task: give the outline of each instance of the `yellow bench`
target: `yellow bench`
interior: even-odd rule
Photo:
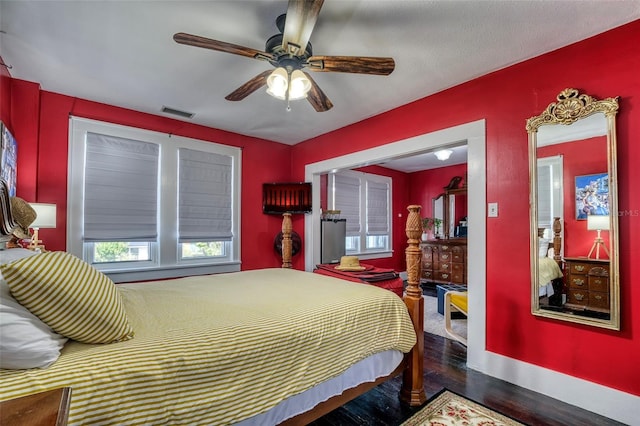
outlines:
[[[468,303],[467,292],[451,291],[447,291],[444,296],[444,306],[445,328],[447,334],[464,345],[467,346],[467,339],[454,332],[451,326],[451,312],[460,312],[467,316],[468,316]]]

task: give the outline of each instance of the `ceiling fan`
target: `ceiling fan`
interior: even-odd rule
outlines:
[[[307,72],[301,71],[305,69],[320,72],[337,72],[379,75],[388,75],[394,70],[395,64],[393,58],[346,56],[323,56],[313,55],[309,40],[324,0],[289,0],[287,12],[277,18],[276,23],[280,33],[269,38],[266,42],[265,52],[234,44],[180,32],[172,37],[177,43],[230,53],[269,62],[277,70],[266,70],[245,83],[224,98],[230,101],[240,101],[261,87],[267,85],[269,94],[287,101],[306,97],[317,112],[328,111],[334,105]]]

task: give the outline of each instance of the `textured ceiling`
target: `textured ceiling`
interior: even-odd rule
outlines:
[[[190,122],[287,144],[294,144],[367,118],[461,83],[640,18],[640,1],[508,1],[326,0],[311,38],[315,55],[388,56],[395,58],[396,69],[389,77],[335,73],[313,73],[313,77],[334,104],[333,109],[318,114],[306,100],[292,102],[292,111],[286,112],[285,102],[274,99],[260,89],[240,102],[225,101],[224,97],[243,83],[270,67],[269,63],[240,56],[177,44],[171,39],[175,32],[185,32],[263,50],[266,39],[277,32],[274,19],[287,9],[287,1],[242,0],[226,1],[28,1],[4,1],[0,2],[0,55],[10,67],[12,77],[40,83],[42,89],[159,115],[163,105],[195,113]]]

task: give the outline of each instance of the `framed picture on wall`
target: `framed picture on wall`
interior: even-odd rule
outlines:
[[[575,176],[575,194],[576,216],[576,220],[586,220],[589,215],[604,216],[609,215],[609,181],[607,172],[589,175]]]
[[[0,122],[1,145],[0,154],[0,161],[1,169],[0,176],[7,182],[10,196],[16,196],[17,164],[17,142],[4,123]]]

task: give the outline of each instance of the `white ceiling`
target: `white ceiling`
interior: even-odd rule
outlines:
[[[365,119],[493,71],[544,53],[640,18],[640,0],[549,1],[505,0],[466,1],[372,0],[325,0],[311,39],[314,55],[374,56],[393,57],[397,66],[390,76],[379,76],[317,72],[312,76],[335,106],[330,111],[317,113],[306,100],[292,102],[292,111],[286,112],[285,102],[274,99],[260,89],[240,102],[225,101],[224,97],[245,82],[271,66],[266,62],[221,52],[177,44],[171,39],[175,32],[185,32],[261,50],[267,38],[277,33],[275,18],[287,10],[287,0],[177,1],[104,0],[82,1],[14,1],[0,0],[0,55],[9,66],[12,77],[40,83],[43,90],[55,92],[159,115],[163,105],[195,113],[194,118],[181,120],[291,145]]]

